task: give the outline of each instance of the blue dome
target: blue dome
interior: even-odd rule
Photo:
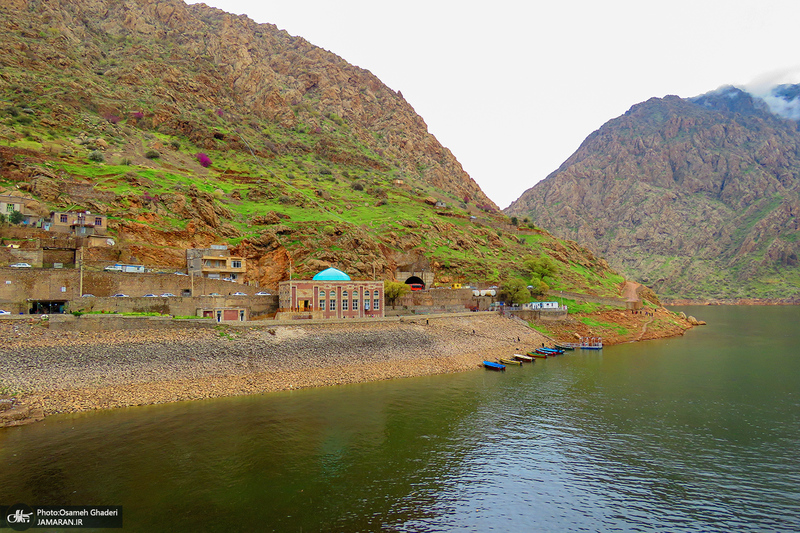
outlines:
[[[312,278],[313,280],[336,281],[350,281],[351,279],[347,274],[337,269],[331,267],[322,271],[317,274]]]

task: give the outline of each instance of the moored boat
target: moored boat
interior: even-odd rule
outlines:
[[[551,356],[560,355],[564,353],[564,351],[563,350],[559,350],[543,347],[541,348],[537,348],[535,351],[538,353],[547,354],[545,355]]]
[[[495,362],[487,361],[483,361],[483,366],[488,369],[501,371],[505,371],[506,367],[503,365]]]
[[[527,352],[527,355],[531,357],[538,358],[547,358],[547,354],[545,353],[540,353],[533,351],[535,352]]]
[[[567,351],[574,351],[577,347],[581,347],[579,343],[557,343],[553,345],[556,347],[554,348],[561,349]]]
[[[521,354],[514,354],[514,358],[522,362],[528,362],[532,363],[534,362],[534,358],[530,356]]]
[[[601,337],[583,337],[580,345],[580,349],[585,350],[600,350],[603,348],[602,339]]]
[[[510,358],[504,358],[502,357],[498,359],[499,362],[506,365],[517,365],[521,366],[523,362]]]

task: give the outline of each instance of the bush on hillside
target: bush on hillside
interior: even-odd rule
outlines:
[[[160,154],[158,151],[154,150],[150,149],[152,150],[149,150],[144,154],[146,158],[151,159],[156,159],[160,158]]]
[[[90,152],[88,156],[89,161],[100,162],[104,162],[105,160],[104,154],[101,151],[97,150],[93,150],[95,151]]]

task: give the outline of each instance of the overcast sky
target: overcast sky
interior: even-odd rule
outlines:
[[[399,90],[428,125],[429,131],[456,156],[468,173],[502,209],[558,167],[590,133],[639,102],[671,94],[689,98],[728,84],[741,86],[761,82],[799,82],[800,56],[797,38],[800,0],[607,0],[603,2],[580,0],[466,2],[462,1],[412,0],[389,2],[370,0],[305,0],[301,2],[264,0],[205,0],[207,4],[235,14],[245,14],[257,22],[273,24],[372,72],[393,90]]]

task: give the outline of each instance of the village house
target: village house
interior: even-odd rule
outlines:
[[[31,199],[10,195],[0,195],[0,214],[4,214],[7,219],[14,211],[19,212],[23,217],[21,224],[35,226],[41,217],[33,209],[29,208],[27,204],[33,201]]]
[[[93,214],[88,211],[54,211],[50,213],[50,220],[45,229],[57,233],[62,233],[74,235],[78,237],[87,237],[93,235],[106,235],[108,228],[106,215],[98,214]]]
[[[211,245],[210,248],[202,249],[190,249],[186,250],[187,263],[187,270],[190,275],[202,276],[211,279],[220,279],[230,281],[241,282],[243,275],[246,271],[245,260],[241,257],[231,255],[226,245]]]
[[[282,313],[294,313],[307,318],[321,318],[326,319],[347,318],[384,317],[383,303],[384,299],[384,286],[382,281],[353,281],[346,273],[334,268],[329,268],[320,272],[310,280],[292,280],[279,282],[279,306]]]

